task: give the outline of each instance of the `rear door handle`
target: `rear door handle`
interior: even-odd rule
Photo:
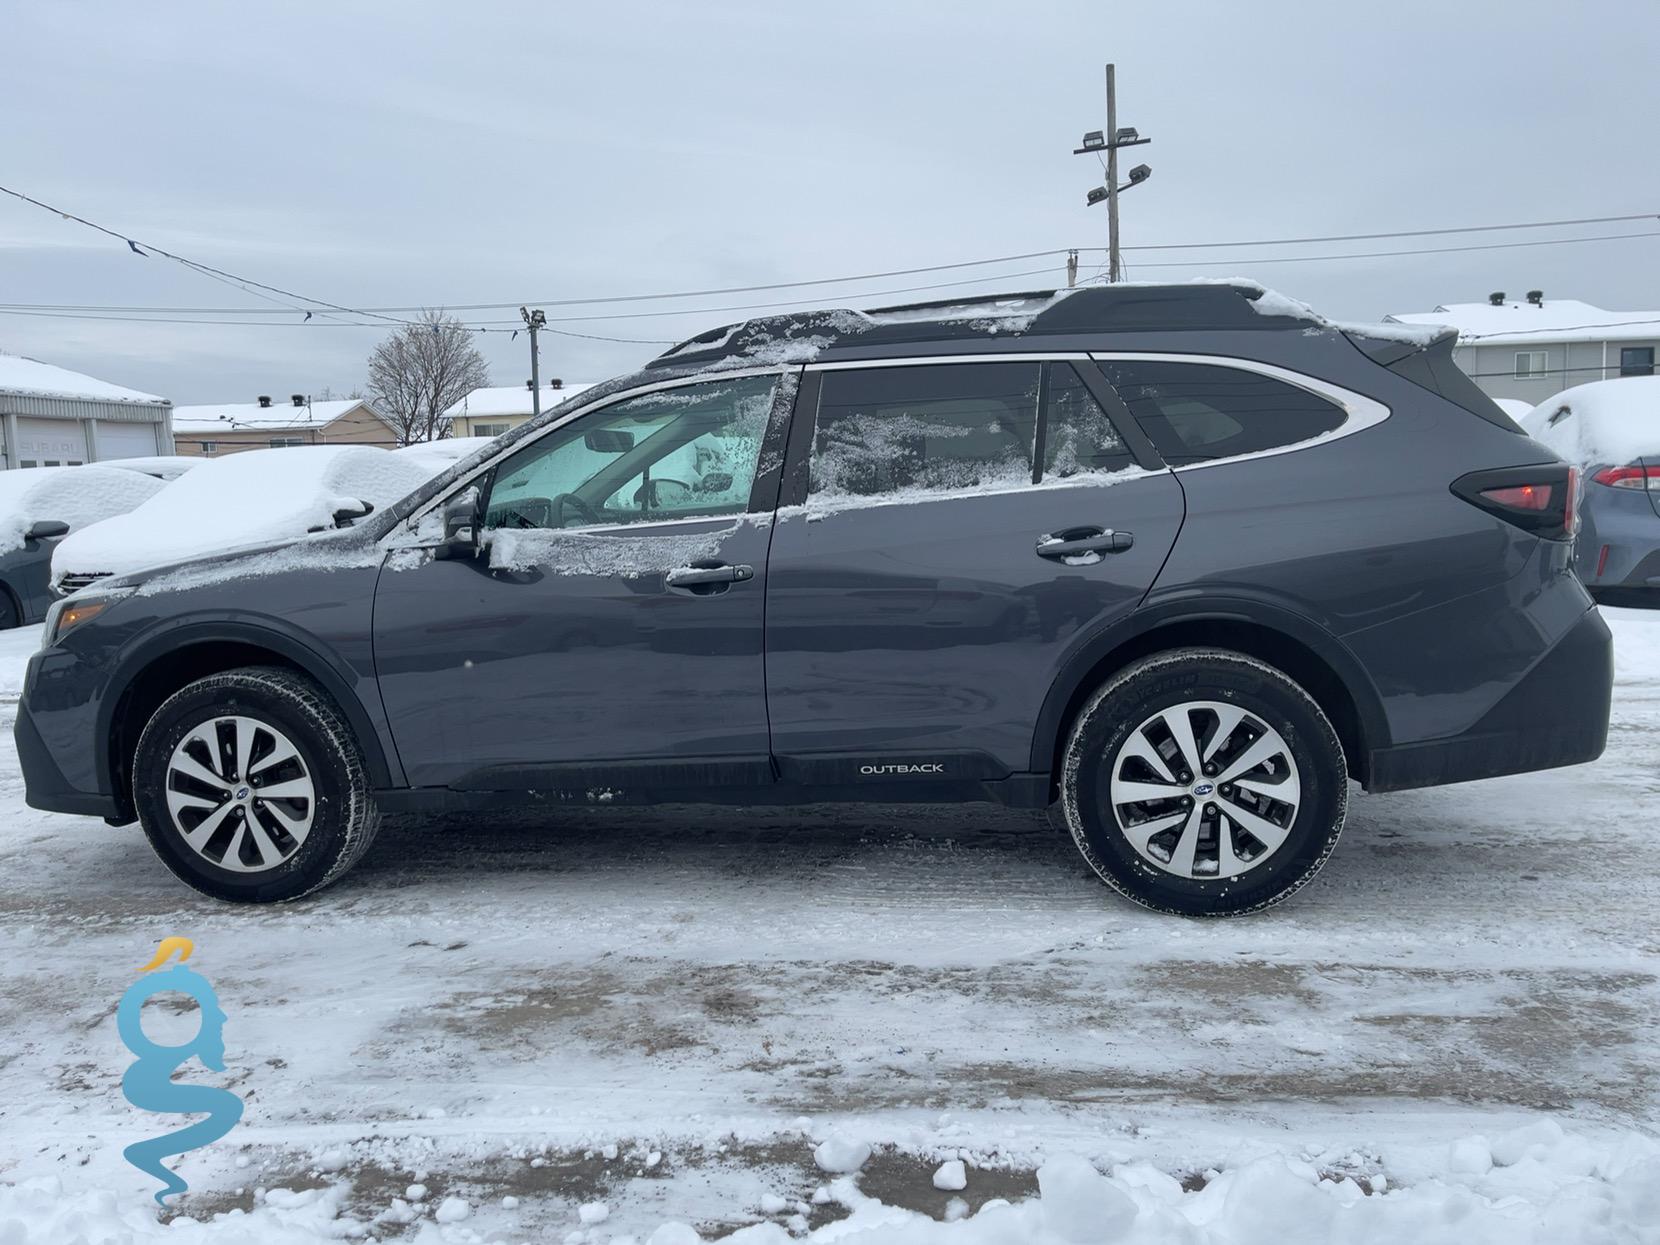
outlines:
[[[754,578],[754,568],[748,565],[709,564],[676,568],[666,573],[665,582],[669,588],[699,595],[723,591],[731,584],[749,581]]]
[[[1122,552],[1133,547],[1133,534],[1094,526],[1071,528],[1042,536],[1037,540],[1036,551],[1040,557],[1057,561],[1080,560],[1087,562],[1098,561],[1101,555]]]

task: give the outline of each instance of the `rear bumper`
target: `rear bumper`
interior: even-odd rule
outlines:
[[[25,799],[29,807],[45,811],[78,814],[114,819],[122,817],[122,811],[114,795],[77,790],[61,771],[35,725],[25,703],[19,706],[14,728],[14,737],[18,756],[25,783]]]
[[[1594,761],[1603,753],[1607,738],[1613,675],[1612,636],[1599,611],[1592,609],[1470,730],[1456,736],[1370,752],[1367,790],[1381,792],[1447,784]]]

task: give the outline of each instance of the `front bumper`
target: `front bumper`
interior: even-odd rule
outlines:
[[[25,703],[19,706],[14,728],[14,737],[21,770],[25,781],[25,798],[28,806],[40,810],[102,817],[108,820],[126,819],[118,801],[113,795],[78,790],[63,774],[37,729]]]
[[[1380,792],[1448,784],[1593,761],[1603,753],[1607,739],[1613,679],[1612,634],[1594,607],[1471,729],[1457,736],[1371,751],[1366,790]]]

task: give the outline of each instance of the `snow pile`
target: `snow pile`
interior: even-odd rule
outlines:
[[[92,526],[63,541],[53,553],[53,582],[66,576],[119,574],[300,536],[315,528],[332,528],[336,511],[362,508],[364,502],[383,509],[426,481],[430,473],[418,463],[370,446],[344,445],[254,450],[209,460],[164,488],[132,512]],[[138,473],[119,472],[123,478],[149,480]]]
[[[28,529],[39,521],[60,521],[77,531],[136,508],[163,489],[163,482],[146,474],[100,466],[29,468],[0,471],[0,554],[21,548]]]
[[[1538,405],[1520,421],[1525,431],[1567,461],[1581,465],[1601,464],[1626,465],[1643,456],[1660,456],[1660,376],[1643,376],[1597,381],[1569,388]]]
[[[1563,1245],[1660,1242],[1660,1143],[1634,1134],[1617,1143],[1595,1143],[1546,1120],[1491,1138],[1469,1137],[1446,1146],[1432,1169],[1409,1184],[1323,1172],[1302,1158],[1272,1153],[1207,1176],[1196,1189],[1145,1162],[1122,1163],[1104,1174],[1084,1156],[1058,1155],[1038,1169],[1039,1195],[1017,1204],[993,1197],[972,1213],[960,1199],[942,1221],[865,1196],[853,1175],[836,1179],[821,1200],[840,1203],[850,1214],[806,1232],[806,1223],[757,1222],[721,1238],[737,1245],[783,1245],[796,1240],[864,1245],[1060,1245],[1124,1241],[1144,1245],[1280,1245],[1288,1241],[1411,1242],[1415,1245]],[[67,1190],[47,1176],[0,1187],[0,1241],[8,1245],[56,1245],[77,1240],[112,1245],[164,1239],[177,1245],[303,1245],[364,1236],[367,1224],[341,1214],[347,1186],[294,1192],[274,1188],[258,1198],[255,1209],[158,1224],[147,1197]],[[434,1208],[401,1200],[374,1221],[379,1231],[413,1224],[406,1237],[422,1245],[498,1239],[486,1220],[473,1227],[475,1211],[467,1201],[451,1195]],[[686,1224],[670,1222],[644,1236],[647,1245],[688,1245],[703,1239]],[[610,1221],[611,1208],[598,1201],[580,1204],[575,1218],[591,1234]],[[836,1157],[835,1169],[851,1168],[858,1142]],[[781,1213],[788,1203],[775,1196],[767,1213]],[[953,1170],[943,1188],[961,1187]]]

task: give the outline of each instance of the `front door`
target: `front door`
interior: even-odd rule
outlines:
[[[774,535],[769,570],[766,670],[774,749],[783,779],[815,785],[912,784],[998,778],[1030,769],[1034,730],[1042,704],[1068,656],[1084,638],[1133,610],[1152,584],[1177,535],[1183,514],[1182,488],[1169,470],[1143,468],[1084,380],[1087,360],[1005,360],[811,368],[792,437],[789,493]]]
[[[409,784],[474,789],[588,791],[596,800],[625,795],[630,781],[657,786],[770,780],[762,647],[767,548],[778,473],[758,470],[764,442],[780,437],[788,416],[777,372],[675,384],[587,411],[520,447],[480,479],[480,556],[451,561],[394,552],[380,576],[375,605],[375,655],[381,693]]]

